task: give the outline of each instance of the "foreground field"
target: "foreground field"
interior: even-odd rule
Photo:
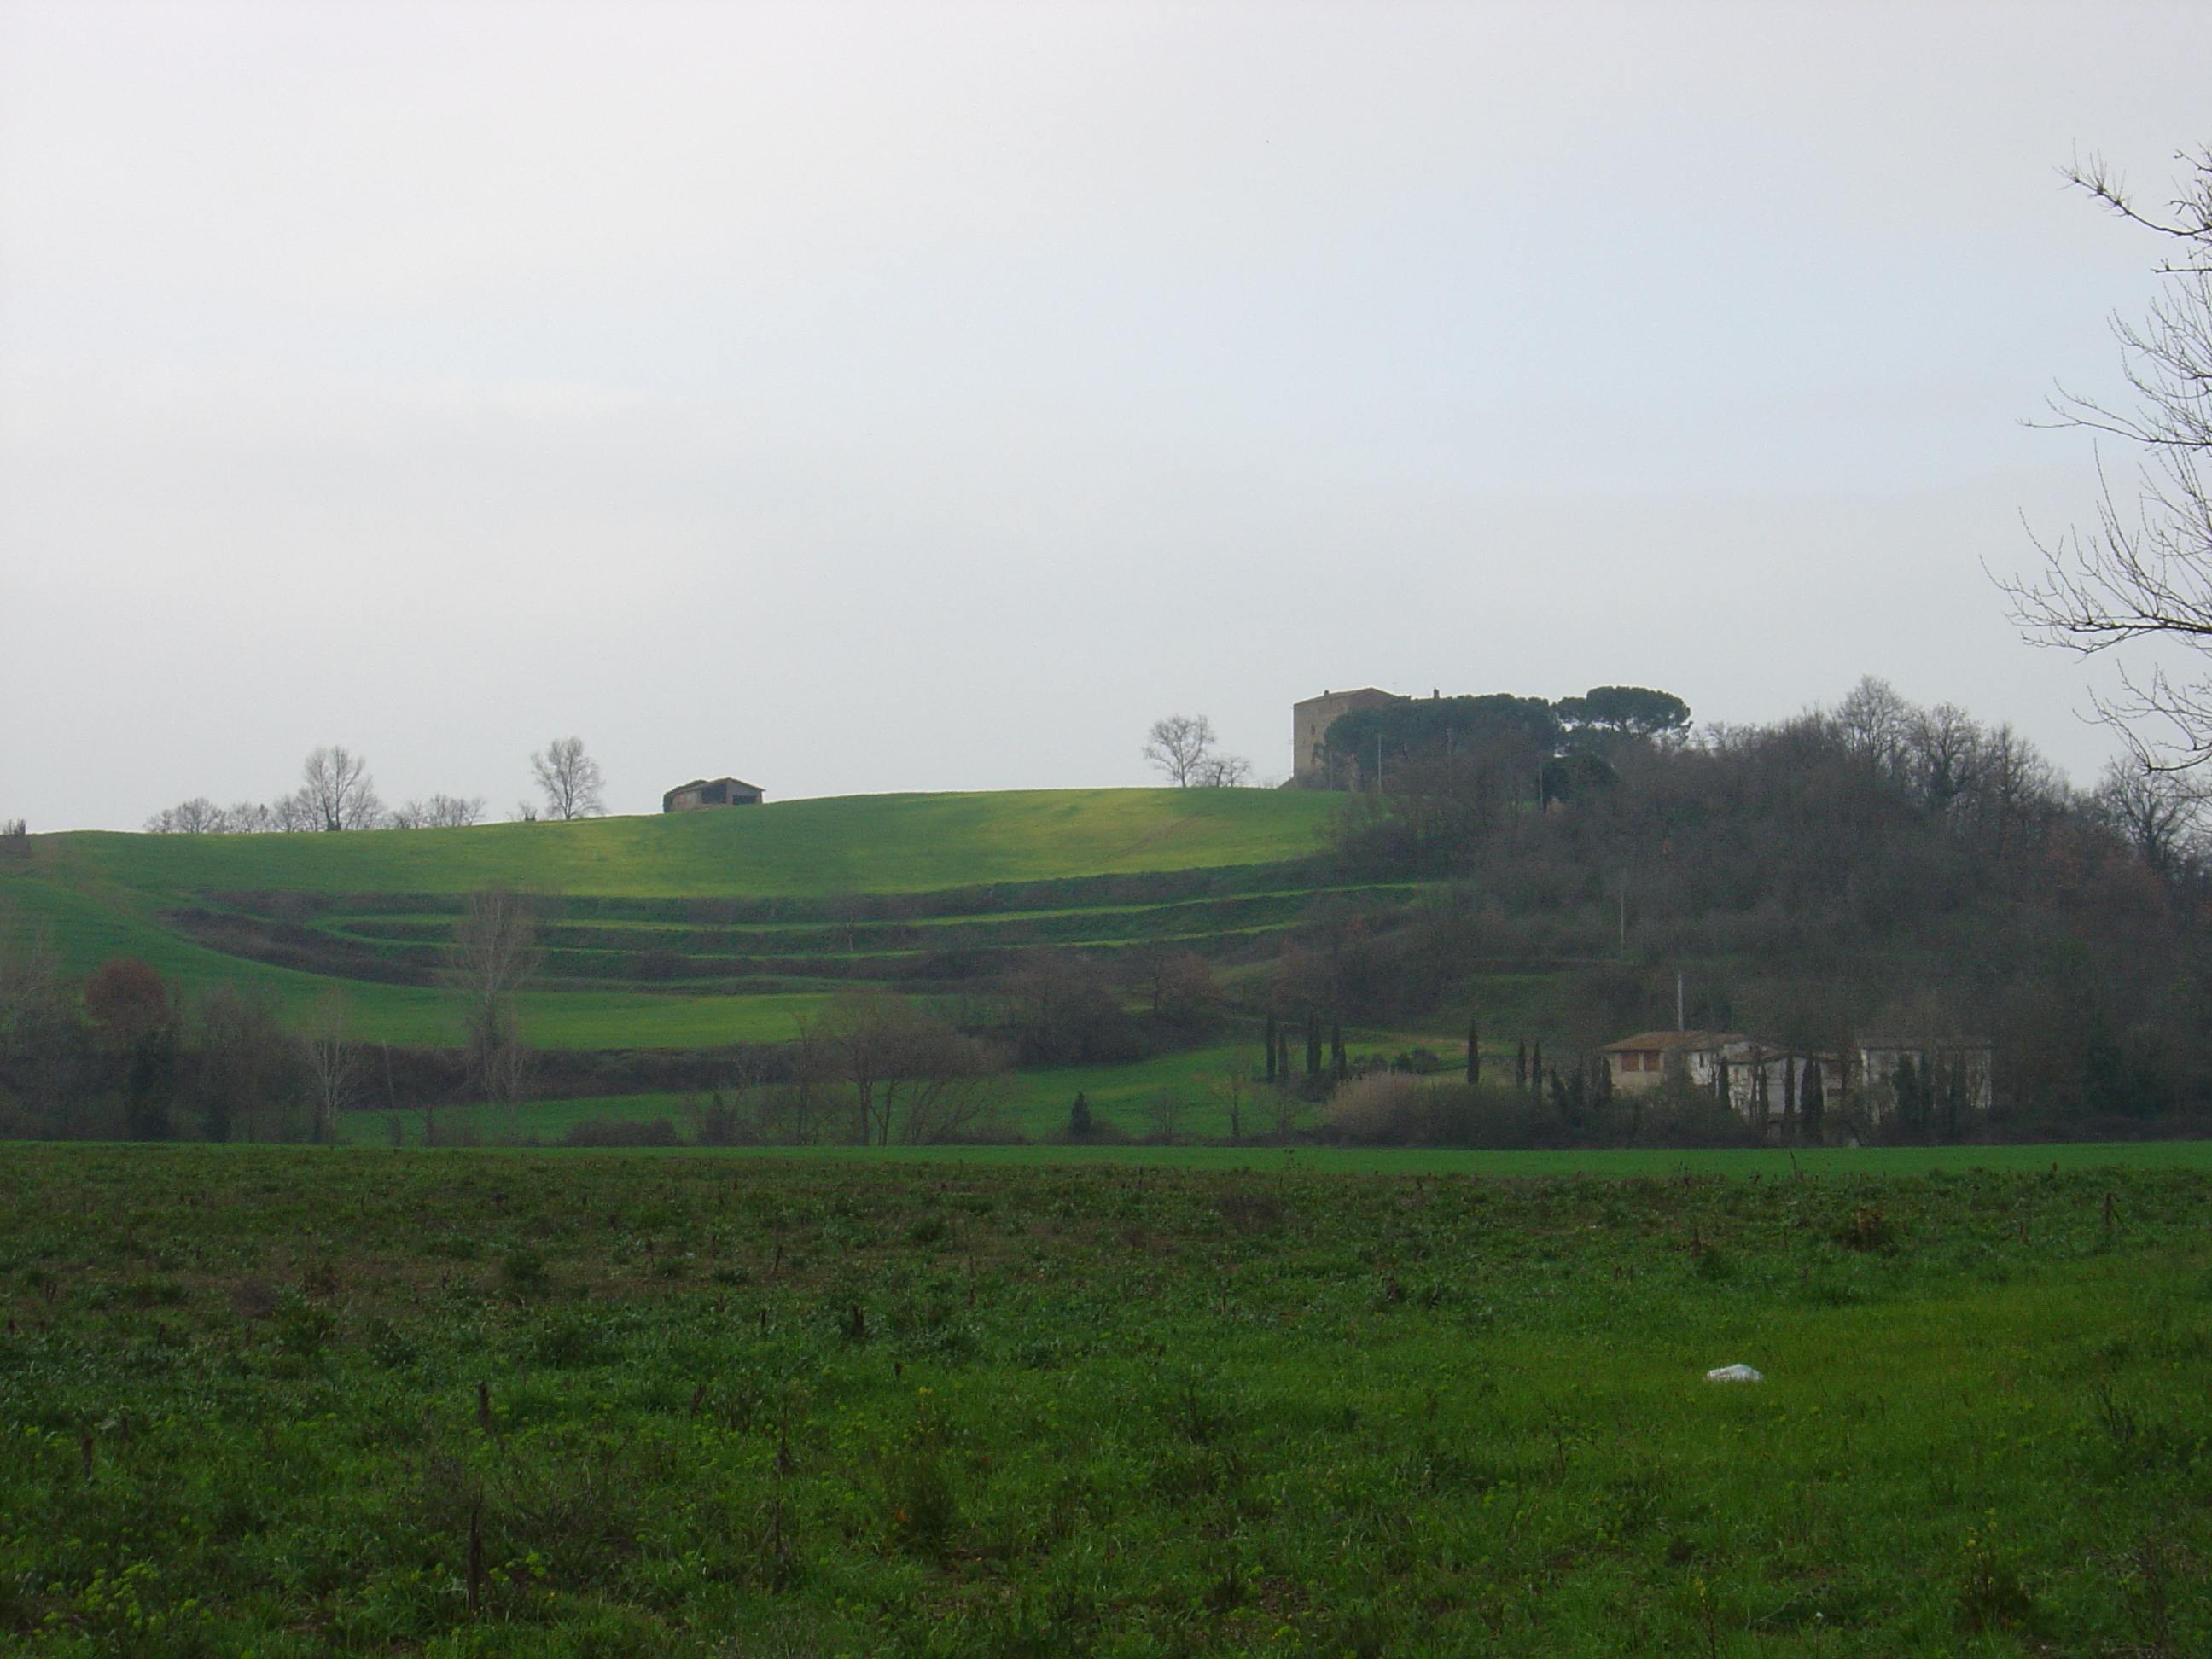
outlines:
[[[17,1650],[40,1654],[1152,1654],[2201,1652],[2209,1649],[2212,1176],[2198,1170],[1514,1182],[696,1157],[11,1147],[0,1154],[0,1245],[12,1297],[0,1354],[0,1619]],[[1705,1370],[1740,1360],[1767,1374],[1759,1384],[1709,1385]]]

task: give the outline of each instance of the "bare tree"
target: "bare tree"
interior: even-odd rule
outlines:
[[[283,815],[268,805],[249,801],[239,802],[225,809],[204,797],[198,797],[151,815],[143,825],[147,833],[210,833],[237,834],[270,831],[283,828],[313,829],[319,823],[309,808],[295,798],[286,798]]]
[[[1937,812],[1948,812],[1960,798],[1972,792],[1982,780],[1987,763],[1987,735],[1970,714],[1954,705],[1944,702],[1932,708],[1915,710],[1906,721],[1905,731],[1906,768],[1911,782],[1923,805]]]
[[[154,814],[146,820],[143,829],[149,833],[221,833],[228,829],[228,813],[206,797],[197,797]]]
[[[337,988],[319,998],[306,1024],[304,1034],[307,1060],[313,1086],[313,1109],[311,1138],[319,1144],[336,1143],[339,1114],[354,1103],[365,1068],[362,1047],[349,1036],[349,1008],[344,992]]]
[[[878,994],[836,998],[814,1034],[831,1054],[850,1093],[854,1139],[862,1144],[888,1145],[895,1139],[915,1144],[949,1139],[996,1105],[996,1079],[1004,1062],[994,1051],[898,998]]]
[[[365,759],[338,745],[313,750],[302,766],[302,788],[279,807],[280,816],[289,805],[295,825],[328,832],[382,827],[388,820],[368,771]]]
[[[468,827],[480,822],[488,803],[483,796],[464,798],[434,793],[425,800],[410,800],[391,814],[392,827],[406,829]]]
[[[811,1019],[797,1018],[795,1039],[786,1049],[787,1073],[785,1080],[762,1091],[757,1116],[764,1136],[777,1145],[812,1146],[823,1136],[838,1101],[839,1058],[833,1042]]]
[[[265,989],[220,981],[202,988],[192,1009],[194,1062],[186,1097],[198,1110],[209,1140],[301,1140],[311,1136],[313,1110],[313,1084],[304,1046]]]
[[[1916,712],[1885,680],[1869,676],[1863,678],[1828,718],[1852,755],[1888,775],[1900,770],[1908,733]]]
[[[1142,754],[1177,787],[1237,787],[1249,781],[1250,763],[1240,757],[1218,755],[1212,748],[1218,738],[1208,717],[1174,714],[1158,720],[1151,726]]]
[[[1218,1073],[1198,1073],[1211,1095],[1225,1107],[1229,1126],[1229,1139],[1232,1144],[1241,1143],[1243,1137],[1243,1109],[1245,1098],[1253,1081],[1253,1069],[1244,1057],[1232,1057]]]
[[[444,980],[459,1004],[471,1084],[489,1103],[511,1103],[519,1098],[526,1059],[515,1009],[516,996],[541,963],[534,909],[526,896],[501,887],[471,894],[451,946]]]
[[[2145,862],[2162,874],[2172,874],[2186,862],[2201,830],[2200,817],[2208,792],[2193,781],[2132,759],[2109,763],[2089,800],[2094,811],[2128,840]]]
[[[2198,652],[2212,653],[2212,149],[2179,158],[2189,169],[2165,216],[2142,210],[2100,157],[2067,170],[2068,179],[2127,221],[2167,238],[2173,256],[2156,268],[2166,281],[2142,323],[2112,319],[2136,402],[2128,409],[2060,392],[2051,404],[2055,422],[2122,441],[2136,452],[2134,483],[2121,489],[2100,468],[2105,487],[2096,526],[2039,546],[2044,568],[2035,578],[2004,581],[2015,621],[2031,640],[2093,655],[2142,641],[2175,640]],[[2097,701],[2099,715],[2124,732],[2142,764],[2173,770],[2212,761],[2212,687],[2199,675],[2172,676],[2154,663],[2145,671],[2121,670],[2122,695]]]
[[[1152,1137],[1161,1144],[1172,1146],[1176,1144],[1188,1112],[1188,1105],[1177,1089],[1170,1087],[1158,1090],[1148,1104],[1146,1115]]]
[[[580,738],[573,736],[552,741],[545,750],[532,754],[532,769],[544,800],[544,816],[552,819],[568,820],[604,815],[604,777],[599,764],[586,755]]]
[[[1145,757],[1164,774],[1176,787],[1189,787],[1196,773],[1205,762],[1216,736],[1208,717],[1174,714],[1155,721],[1148,732],[1148,740],[1142,751]]]

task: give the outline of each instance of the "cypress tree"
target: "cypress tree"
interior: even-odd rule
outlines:
[[[1088,1136],[1092,1131],[1092,1118],[1085,1094],[1079,1091],[1070,1108],[1068,1128],[1071,1136],[1080,1138]]]
[[[1525,1040],[1520,1040],[1517,1044],[1515,1067],[1515,1085],[1516,1089],[1525,1091],[1528,1085],[1528,1046]]]
[[[1265,1037],[1265,1079],[1271,1085],[1277,1082],[1278,1031],[1276,1017],[1271,1011],[1267,1018]]]
[[[1798,1137],[1808,1145],[1823,1145],[1824,1081],[1818,1057],[1808,1057],[1800,1079]]]
[[[1333,1021],[1332,1024],[1331,1042],[1331,1067],[1334,1077],[1340,1082],[1348,1075],[1348,1066],[1340,1021]]]
[[[1479,1043],[1479,1029],[1476,1020],[1471,1016],[1468,1031],[1466,1067],[1466,1081],[1471,1087],[1479,1085],[1480,1062]]]
[[[1898,1121],[1916,1141],[1921,1139],[1924,1123],[1920,1080],[1911,1056],[1908,1054],[1900,1057],[1891,1079]]]
[[[1321,1021],[1317,1013],[1310,1013],[1307,1019],[1306,1030],[1306,1075],[1310,1078],[1318,1077],[1322,1065],[1322,1043]]]
[[[1540,1039],[1537,1039],[1533,1046],[1531,1054],[1530,1073],[1535,1089],[1540,1095],[1544,1085],[1544,1073],[1543,1054]]]

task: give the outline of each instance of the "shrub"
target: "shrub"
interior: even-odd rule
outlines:
[[[526,1344],[526,1352],[535,1364],[551,1369],[579,1368],[605,1364],[619,1358],[619,1349],[602,1327],[583,1319],[572,1316],[554,1320],[536,1331]]]
[[[1354,1079],[1336,1090],[1319,1138],[1356,1144],[1446,1146],[1486,1149],[1541,1148],[1573,1145],[1576,1137],[1561,1118],[1534,1094],[1447,1082],[1424,1082],[1405,1073],[1384,1072]]]
[[[707,1100],[690,1102],[694,1144],[702,1146],[726,1146],[753,1143],[756,1139],[741,1105],[717,1093]]]
[[[1895,1242],[1894,1231],[1885,1212],[1878,1207],[1863,1206],[1855,1210],[1850,1218],[1838,1227],[1833,1236],[1836,1243],[1846,1249],[1862,1252],[1870,1252],[1892,1248]]]
[[[2032,1595],[2021,1582],[2015,1567],[1984,1542],[1970,1537],[1963,1576],[1957,1598],[1954,1620],[1963,1633],[1978,1634],[1991,1629],[2032,1627],[2035,1612]]]

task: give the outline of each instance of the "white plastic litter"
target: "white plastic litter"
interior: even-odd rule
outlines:
[[[1762,1373],[1749,1366],[1740,1363],[1709,1370],[1705,1375],[1705,1380],[1713,1382],[1759,1382],[1764,1380]]]

